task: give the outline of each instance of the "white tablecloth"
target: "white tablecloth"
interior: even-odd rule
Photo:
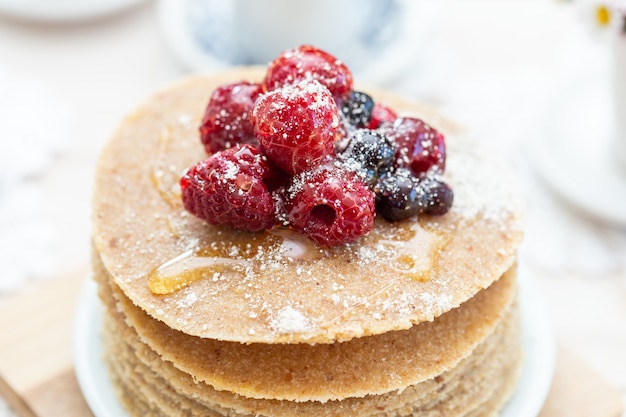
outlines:
[[[430,8],[433,15],[427,44],[420,44],[414,62],[386,86],[441,108],[444,112],[469,126],[477,137],[512,162],[519,173],[528,198],[527,236],[519,256],[524,273],[534,278],[548,303],[557,336],[626,394],[626,229],[592,220],[554,195],[536,174],[526,148],[529,138],[544,132],[545,113],[563,86],[590,71],[596,71],[607,52],[606,42],[583,24],[580,9],[571,3],[540,1],[491,1],[457,2],[448,0]],[[129,10],[100,20],[69,24],[41,24],[0,17],[0,252],[4,271],[0,283],[0,298],[17,293],[25,284],[48,279],[82,268],[88,263],[89,253],[91,183],[98,152],[121,118],[157,89],[187,73],[167,44],[158,20],[157,3],[148,2]],[[13,415],[0,399],[0,417]]]

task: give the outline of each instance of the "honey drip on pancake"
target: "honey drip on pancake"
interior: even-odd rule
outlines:
[[[244,234],[237,239],[229,242],[215,242],[210,246],[189,250],[166,262],[150,272],[149,277],[149,288],[155,294],[168,294],[179,290],[201,279],[207,279],[226,272],[243,275],[250,269],[263,269],[262,263],[258,260],[262,254],[275,253],[280,253],[283,258],[312,261],[325,255],[309,240],[305,237],[283,229],[278,229],[273,231],[252,235]]]
[[[200,279],[207,278],[215,274],[219,274],[227,270],[236,270],[238,265],[241,265],[241,262],[218,257],[203,256],[196,251],[190,250],[169,261],[152,271],[149,275],[149,288],[155,294],[168,294],[181,289]]]
[[[181,173],[171,164],[167,162],[168,148],[171,142],[171,128],[163,128],[159,137],[158,150],[158,156],[155,161],[151,166],[150,175],[151,182],[161,198],[165,202],[171,207],[175,207],[180,205],[180,190],[178,186],[178,181]]]
[[[289,262],[300,262],[302,266],[310,265],[317,260],[338,255],[339,251],[352,251],[356,262],[374,262],[388,268],[397,274],[419,282],[426,282],[436,275],[439,253],[450,239],[447,234],[425,228],[417,222],[410,222],[400,225],[394,225],[392,234],[384,233],[376,237],[374,247],[353,248],[321,248],[304,236],[287,229],[277,229],[259,234],[237,234],[224,241],[214,242],[209,246],[189,250],[153,269],[148,276],[149,287],[152,293],[162,295],[173,293],[201,279],[218,279],[225,274],[244,277],[249,271],[260,272],[265,268],[264,258],[273,256]]]
[[[267,233],[255,235],[249,240],[238,240],[231,242],[215,242],[210,246],[189,250],[174,258],[164,263],[157,268],[151,271],[148,277],[150,290],[155,294],[168,294],[179,290],[198,280],[212,277],[228,271],[234,273],[244,275],[247,269],[254,266],[252,259],[258,256],[261,251],[270,251],[281,245],[280,237]]]
[[[436,276],[439,254],[446,245],[450,241],[451,235],[439,230],[423,227],[420,222],[409,222],[395,225],[397,233],[392,239],[381,239],[377,244],[388,246],[394,249],[395,257],[389,260],[389,267],[395,272],[404,276],[407,276],[416,281],[425,282]]]

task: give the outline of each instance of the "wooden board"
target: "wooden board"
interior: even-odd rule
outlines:
[[[0,375],[6,384],[0,384],[0,392],[22,417],[37,417],[90,417],[91,413],[80,392],[73,369],[72,334],[73,320],[80,290],[89,270],[85,267],[84,269],[27,289],[18,295],[0,302]]]
[[[72,327],[77,300],[88,270],[85,269],[61,278],[46,282],[0,302],[0,393],[22,417],[88,417],[92,416],[82,396],[73,370],[72,357]],[[539,417],[620,417],[623,409],[622,397],[619,391],[605,382],[591,369],[565,349],[560,348],[557,354],[557,367],[554,382],[543,410]]]

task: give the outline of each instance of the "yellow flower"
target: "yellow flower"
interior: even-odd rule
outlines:
[[[596,7],[596,19],[597,23],[601,26],[608,26],[611,22],[612,16],[612,12],[610,8],[605,5],[599,5],[597,6]]]

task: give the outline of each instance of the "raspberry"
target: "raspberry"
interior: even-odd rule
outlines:
[[[214,154],[206,160],[190,168],[180,180],[184,206],[191,213],[213,225],[220,225],[248,231],[258,231],[270,228],[275,224],[275,203],[264,181],[272,177],[275,169],[260,152],[257,148],[249,144],[243,144]]]
[[[350,70],[344,63],[328,53],[312,46],[304,45],[297,48],[285,51],[269,64],[263,83],[264,90],[269,91],[307,79],[313,79],[317,80],[328,88],[333,96],[338,99],[348,96],[352,89],[353,78]]]
[[[408,117],[397,118],[391,126],[385,129],[390,138],[395,142],[397,148],[396,155],[396,165],[399,167],[409,167],[416,176],[423,176],[429,172],[438,173],[442,173],[445,168],[446,149],[443,135],[420,119]]]
[[[334,142],[339,124],[338,112],[335,102],[327,88],[312,79],[272,91],[259,98],[252,114],[255,135],[263,152],[280,168],[292,175],[310,169],[328,157],[334,155]]]
[[[391,123],[397,118],[397,114],[393,110],[388,107],[384,105],[379,103],[375,103],[372,111],[372,115],[369,123],[368,128],[373,130],[378,128],[384,123]]]
[[[262,86],[258,84],[243,81],[221,86],[214,91],[206,108],[200,129],[200,138],[207,152],[211,154],[234,146],[240,143],[254,143],[255,141],[250,115],[256,100],[262,92]]]
[[[303,233],[316,242],[322,245],[331,246],[351,242],[366,234],[372,230],[374,226],[375,206],[374,195],[364,183],[351,171],[325,167],[320,167],[313,171],[303,173],[293,178],[291,184],[286,191],[285,204],[287,220],[292,228]]]

